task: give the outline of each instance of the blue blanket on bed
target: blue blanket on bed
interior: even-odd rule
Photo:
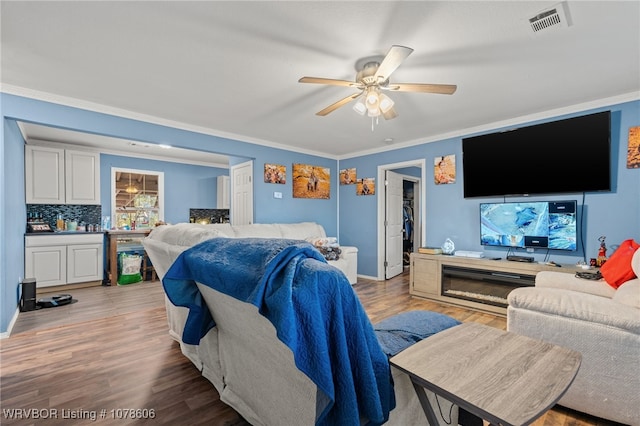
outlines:
[[[292,350],[297,367],[309,377],[330,401],[318,419],[317,425],[360,425],[360,418],[367,418],[373,426],[388,421],[389,411],[395,407],[395,399],[388,361],[377,340],[372,325],[346,277],[340,270],[327,264],[323,257],[311,244],[297,240],[252,238],[248,239],[215,238],[188,249],[179,256],[164,277],[163,283],[167,296],[174,305],[189,307],[189,313],[183,336],[184,343],[198,344],[201,337],[215,325],[195,282],[203,284],[240,300],[257,306],[260,313],[274,325],[278,338]]]

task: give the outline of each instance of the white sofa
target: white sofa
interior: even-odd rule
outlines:
[[[544,340],[579,351],[582,355],[582,363],[575,380],[558,404],[599,417],[630,425],[640,425],[640,278],[631,279],[615,289],[603,280],[595,281],[578,278],[573,274],[553,271],[544,271],[537,274],[534,287],[517,288],[508,295],[507,326],[509,331]],[[633,255],[632,266],[636,276],[640,276],[640,249]]]
[[[307,240],[327,237],[324,228],[315,222],[302,222],[298,223],[278,224],[257,224],[236,226],[226,223],[205,225],[201,224],[185,223],[161,226],[154,230],[154,234],[147,242],[148,246],[157,247],[156,256],[163,256],[163,260],[175,260],[178,254],[185,249],[198,243],[214,237],[243,238],[255,237],[260,238],[278,238]],[[339,259],[328,263],[338,268],[344,273],[351,284],[356,284],[357,278],[358,248],[351,246],[340,246],[341,253]],[[158,266],[152,258],[156,272],[162,277],[166,271],[162,266],[168,262],[160,262]],[[164,247],[162,243],[168,244]]]
[[[179,343],[182,351],[216,388],[222,401],[231,406],[253,425],[314,425],[318,414],[318,390],[314,383],[296,367],[291,350],[277,338],[275,327],[257,311],[256,306],[241,301],[197,282],[198,288],[216,324],[200,341],[198,345],[185,344],[181,338],[189,312],[187,308],[175,306],[166,298],[167,314],[171,336]],[[180,224],[162,226],[153,230],[142,242],[161,280],[179,255],[190,246],[217,236],[224,237],[231,234],[229,225],[207,225]],[[406,374],[392,367],[396,406],[391,412],[387,424],[394,425],[427,424],[427,420],[410,380]],[[309,235],[305,229],[315,228],[315,224],[280,225],[250,225],[246,227],[233,227],[233,236],[255,236],[266,237],[266,229],[280,229],[280,235],[288,238]],[[439,404],[443,414],[440,424],[458,424],[458,408],[447,401],[428,392],[428,396],[434,405]],[[302,230],[297,234],[293,234],[296,229]]]

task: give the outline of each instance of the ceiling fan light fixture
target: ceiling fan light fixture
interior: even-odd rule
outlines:
[[[377,90],[374,88],[369,88],[366,97],[366,104],[369,117],[378,117],[380,114],[379,103],[380,99]]]
[[[358,114],[363,115],[367,112],[367,107],[364,102],[363,97],[360,97],[356,103],[354,104],[353,108]]]
[[[393,107],[388,110],[389,111],[383,112],[383,117],[387,120],[389,120],[397,117],[398,115],[394,108]]]
[[[380,99],[379,95],[375,89],[374,88],[370,88],[367,93],[366,98],[367,107],[370,108],[377,108]]]
[[[393,107],[395,103],[391,98],[384,94],[380,94],[379,108],[383,114],[387,113]]]

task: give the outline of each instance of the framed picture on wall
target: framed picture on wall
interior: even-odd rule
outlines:
[[[349,169],[344,169],[340,170],[340,185],[346,185],[355,184],[356,182],[356,168],[347,168]]]
[[[266,163],[264,165],[264,183],[282,184],[286,184],[286,166]]]
[[[636,126],[629,129],[628,141],[627,164],[627,168],[640,168],[640,126]]]
[[[330,199],[330,168],[303,164],[293,164],[293,198],[305,198]]]
[[[456,179],[455,157],[454,153],[450,155],[442,156],[434,158],[434,180],[436,185],[444,184],[448,184],[455,183]]]
[[[357,180],[356,185],[356,195],[375,195],[375,178],[362,178]]]

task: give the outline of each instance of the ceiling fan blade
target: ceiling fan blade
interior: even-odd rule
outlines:
[[[456,91],[457,87],[456,85],[440,84],[431,84],[409,83],[393,83],[383,89],[396,91],[415,92],[431,93],[442,94],[452,94]]]
[[[325,116],[354,99],[360,96],[361,94],[362,93],[357,93],[346,97],[331,105],[316,113],[316,115],[323,116]]]
[[[397,117],[398,115],[395,109],[395,108],[392,107],[392,108],[382,114],[385,119],[386,120],[390,120]]]
[[[312,77],[303,77],[299,79],[299,83],[309,83],[320,84],[333,85],[340,86],[355,87],[359,86],[359,84],[353,81],[341,80],[324,78]]]
[[[381,82],[389,79],[389,77],[399,66],[413,51],[413,49],[406,47],[397,45],[393,45],[379,66],[374,76],[376,80]]]

